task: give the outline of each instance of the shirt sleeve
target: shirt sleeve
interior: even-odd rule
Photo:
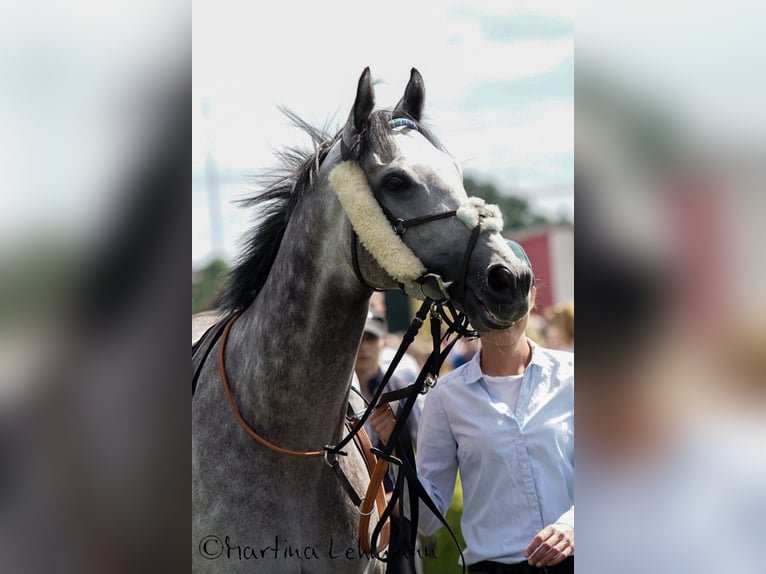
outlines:
[[[574,505],[572,505],[569,510],[568,510],[558,518],[555,522],[557,524],[562,524],[567,525],[573,529],[574,529]]]
[[[416,458],[418,477],[443,516],[449,507],[454,491],[458,466],[457,461],[457,445],[449,424],[442,402],[443,388],[437,388],[427,395],[422,414],[418,431]],[[435,532],[442,524],[440,520],[421,502],[420,507],[418,531],[427,536]]]

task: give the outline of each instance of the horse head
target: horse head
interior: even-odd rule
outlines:
[[[392,110],[374,110],[375,100],[370,71],[367,67],[359,79],[355,101],[338,140],[338,153],[330,169],[329,180],[353,228],[353,263],[359,279],[373,289],[401,289],[418,299],[448,300],[467,315],[473,327],[480,331],[507,328],[529,311],[529,293],[533,280],[530,268],[511,251],[501,234],[503,222],[498,208],[465,193],[461,167],[421,122],[426,94],[423,78],[414,67],[402,98]]]

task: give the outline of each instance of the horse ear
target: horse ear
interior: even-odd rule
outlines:
[[[355,131],[359,131],[367,121],[374,107],[374,94],[371,76],[370,68],[366,66],[358,82],[357,92],[352,111]]]
[[[425,88],[423,78],[417,69],[413,67],[411,70],[411,75],[403,96],[395,107],[395,111],[403,111],[417,121],[420,121],[424,107],[425,97]]]
[[[366,67],[360,77],[358,83],[357,91],[354,103],[343,131],[343,140],[348,149],[352,146],[357,134],[366,123],[374,107],[375,102],[374,97],[374,92],[371,77],[370,68]]]

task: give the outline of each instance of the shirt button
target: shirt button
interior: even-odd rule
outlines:
[[[528,463],[524,462],[526,463],[522,463],[522,465],[521,465],[524,470],[525,468],[525,470],[529,468],[529,467]]]
[[[536,497],[534,495],[530,494],[528,497],[529,502],[534,503],[536,501]]]

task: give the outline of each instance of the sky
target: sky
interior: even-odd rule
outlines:
[[[286,1],[263,6],[252,2],[193,2],[192,15],[193,116],[192,120],[193,208],[192,262],[204,261],[210,255],[210,218],[204,184],[204,164],[208,152],[224,174],[222,193],[225,250],[229,256],[236,252],[236,240],[249,227],[250,217],[230,202],[250,190],[242,174],[255,174],[275,164],[274,152],[283,146],[307,143],[305,138],[277,109],[284,105],[312,123],[336,128],[345,120],[353,102],[358,77],[367,65],[372,69],[378,107],[392,107],[401,96],[413,66],[424,76],[426,91],[425,118],[450,153],[460,162],[465,173],[495,184],[499,189],[528,198],[533,208],[549,216],[574,218],[573,189],[574,106],[573,102],[574,28],[568,3],[504,2],[403,2],[398,0],[379,4],[352,2],[323,3]],[[209,102],[208,115],[203,114],[203,102]]]

